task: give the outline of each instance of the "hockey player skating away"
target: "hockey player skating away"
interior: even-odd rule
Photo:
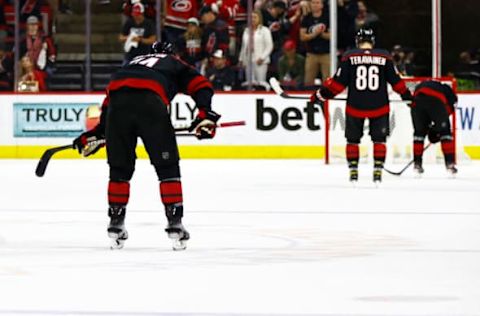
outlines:
[[[389,102],[387,88],[387,82],[391,84],[394,90],[401,95],[403,100],[411,100],[412,96],[405,83],[396,72],[390,55],[386,50],[373,48],[375,43],[375,38],[372,29],[360,29],[356,36],[357,48],[346,52],[334,77],[326,80],[322,85],[311,97],[311,101],[323,105],[324,100],[331,99],[348,87],[348,94],[346,108],[346,121],[345,136],[347,141],[346,150],[346,155],[350,172],[350,181],[354,182],[358,181],[359,146],[363,133],[365,118],[369,120],[370,137],[374,144],[373,149],[374,162],[373,181],[379,183],[382,179],[382,171],[386,155],[386,140],[389,133]]]
[[[85,156],[95,153],[106,142],[107,156],[110,169],[110,180],[108,186],[108,198],[110,223],[107,230],[112,242],[112,248],[122,248],[128,235],[124,222],[130,189],[129,181],[133,176],[136,158],[135,151],[138,136],[142,139],[151,162],[155,169],[160,182],[159,189],[168,222],[166,230],[169,238],[173,239],[175,250],[185,249],[189,234],[182,224],[183,210],[183,202],[179,163],[179,155],[175,135],[168,111],[170,102],[178,92],[188,93],[193,99],[199,111],[190,128],[199,139],[215,137],[217,119],[221,116],[211,110],[212,86],[208,80],[187,64],[174,55],[172,44],[156,42],[152,47],[152,54],[137,57],[113,75],[107,88],[108,100],[104,103],[100,122],[95,128],[82,134],[74,140],[74,147]]]
[[[441,142],[441,146],[444,157],[447,170],[452,176],[457,173],[457,169],[455,165],[455,149],[450,124],[449,117],[453,112],[458,99],[451,87],[438,81],[429,80],[423,82],[417,86],[414,92],[414,101],[412,104],[411,114],[414,128],[413,150],[414,154],[414,170],[419,177],[424,171],[422,164],[425,137],[426,135],[431,143]]]

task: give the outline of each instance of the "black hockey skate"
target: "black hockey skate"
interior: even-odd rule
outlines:
[[[357,181],[358,183],[358,161],[354,160],[350,160],[348,163],[349,171],[349,180],[354,186]]]
[[[421,163],[419,162],[415,162],[414,165],[414,170],[413,168],[416,177],[419,178],[421,177],[424,172],[424,168],[423,168]]]
[[[165,230],[167,232],[168,236],[172,241],[172,247],[174,251],[181,250],[185,250],[187,245],[186,244],[190,237],[190,235],[183,225],[181,220],[183,216],[183,205],[166,205],[166,215],[168,220],[168,224]]]
[[[455,164],[451,163],[449,164],[447,164],[446,168],[451,178],[455,178],[457,173],[458,173],[458,169],[456,168]]]
[[[128,238],[128,233],[126,229],[124,224],[125,216],[125,210],[126,212],[125,206],[110,206],[108,212],[110,218],[110,222],[107,229],[108,236],[111,240],[111,244],[110,249],[120,249],[124,247],[125,240],[129,239]]]
[[[373,182],[378,185],[382,182],[382,169],[375,168],[373,172]]]
[[[355,183],[358,181],[358,168],[350,168],[349,174],[349,178],[350,182]]]
[[[382,177],[383,163],[382,161],[376,161],[374,162],[373,177],[373,181],[377,187],[379,186],[382,181]]]

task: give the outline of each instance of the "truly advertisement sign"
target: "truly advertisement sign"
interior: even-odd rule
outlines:
[[[14,117],[14,137],[75,137],[85,130],[87,122],[87,115],[93,107],[98,109],[99,104],[84,103],[52,102],[48,103],[33,102],[31,103],[13,103]]]

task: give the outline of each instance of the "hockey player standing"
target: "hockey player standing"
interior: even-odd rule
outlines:
[[[325,100],[331,99],[348,87],[348,94],[346,108],[346,121],[345,136],[347,141],[346,150],[346,155],[350,172],[350,181],[354,182],[358,181],[359,146],[363,134],[365,118],[369,120],[370,137],[374,144],[373,149],[374,162],[373,181],[379,183],[382,179],[382,171],[386,155],[386,140],[389,133],[389,102],[387,88],[387,82],[391,84],[394,90],[401,95],[403,100],[411,100],[412,96],[405,83],[396,72],[389,53],[385,50],[374,48],[375,38],[372,29],[360,29],[356,36],[357,48],[346,52],[334,77],[326,80],[322,85],[311,97],[311,101],[322,104]]]
[[[414,128],[414,138],[413,142],[414,156],[414,171],[419,175],[423,173],[422,161],[425,136],[427,135],[431,143],[441,142],[441,146],[444,157],[447,170],[450,174],[454,175],[458,172],[455,166],[455,148],[451,131],[449,117],[454,111],[454,107],[458,99],[451,87],[438,81],[429,80],[421,83],[416,87],[414,94],[414,101],[412,104],[411,114]]]
[[[183,210],[183,202],[179,163],[179,156],[174,129],[171,122],[168,110],[169,103],[179,91],[189,94],[194,100],[199,112],[191,124],[190,131],[194,131],[198,139],[214,137],[216,123],[221,116],[211,110],[212,87],[209,81],[190,66],[174,55],[172,44],[155,42],[152,47],[152,54],[138,56],[114,74],[107,88],[108,96],[104,103],[100,122],[95,128],[82,134],[74,140],[74,147],[85,156],[95,153],[106,142],[108,162],[110,169],[110,179],[108,187],[108,198],[110,223],[107,230],[112,242],[112,248],[121,248],[128,237],[124,222],[130,189],[129,181],[133,176],[136,158],[135,151],[138,136],[142,140],[160,181],[159,190],[168,221],[166,231],[174,243],[174,250],[185,249],[189,234],[182,224]]]

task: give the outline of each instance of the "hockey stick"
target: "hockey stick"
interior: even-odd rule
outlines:
[[[289,99],[309,100],[310,100],[310,97],[298,96],[290,95],[285,92],[281,86],[279,82],[275,77],[271,77],[269,80],[270,85],[273,91],[282,98]]]
[[[51,148],[46,150],[42,155],[38,163],[36,168],[35,173],[38,177],[42,177],[44,175],[49,162],[53,155],[61,151],[69,149],[74,149],[73,144],[68,144],[70,145],[65,145]],[[218,124],[217,127],[225,127],[242,126],[246,124],[245,121],[236,121],[232,122],[227,122]],[[185,136],[189,137],[196,136],[194,133],[176,133],[176,136],[184,137]],[[174,132],[188,131],[189,127],[183,128],[176,128]]]
[[[217,128],[233,127],[238,126],[242,126],[246,125],[246,122],[244,121],[233,121],[229,122],[226,122],[217,124]],[[188,131],[190,127],[190,126],[186,127],[181,127],[175,128],[176,133],[177,132],[182,131]],[[175,134],[178,136],[184,136],[184,134]]]
[[[288,94],[283,90],[279,82],[276,78],[272,77],[269,80],[270,85],[273,91],[278,95],[283,98],[288,99],[309,100],[310,100],[310,96],[296,96]],[[411,102],[412,101],[395,100],[391,100],[388,102],[400,102],[410,104]],[[347,101],[347,99],[345,98],[334,98],[330,100]]]
[[[403,169],[397,172],[394,172],[389,170],[385,168],[383,168],[386,172],[392,175],[399,176],[405,172],[414,162],[414,160],[411,160]],[[425,145],[424,151],[428,149],[432,144],[433,143],[428,143],[426,147]]]
[[[42,177],[45,173],[48,164],[51,158],[55,153],[68,149],[74,149],[73,144],[68,144],[70,145],[67,145],[56,147],[51,148],[46,150],[41,157],[38,163],[36,168],[35,173],[38,177]]]

